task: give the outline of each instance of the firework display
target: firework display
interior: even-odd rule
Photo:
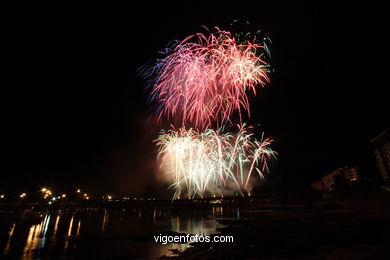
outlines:
[[[174,189],[174,198],[180,198],[181,194],[191,197],[198,196],[202,197],[206,194],[231,189],[241,192],[248,191],[251,178],[256,174],[263,178],[263,173],[268,170],[268,161],[276,155],[270,146],[274,140],[267,138],[256,139],[250,126],[243,124],[243,113],[250,117],[250,107],[247,93],[256,94],[258,86],[263,87],[270,81],[268,76],[270,67],[265,58],[269,50],[265,42],[259,42],[256,37],[243,41],[243,32],[234,37],[230,32],[214,28],[213,32],[208,29],[208,34],[197,33],[186,38],[182,41],[171,42],[165,50],[161,52],[164,56],[151,67],[143,67],[141,71],[143,77],[148,79],[151,102],[156,105],[155,113],[157,121],[167,120],[179,127],[168,131],[162,130],[156,142],[159,151],[158,156],[161,168],[171,183],[170,187]],[[224,131],[234,123],[235,114],[238,116],[237,134]]]
[[[175,191],[174,197],[179,197],[181,193],[185,193],[189,197],[193,197],[196,195],[203,196],[210,186],[214,187],[227,187],[228,183],[232,183],[238,191],[246,190],[251,176],[254,171],[263,179],[263,173],[267,168],[267,160],[276,155],[270,147],[273,139],[267,138],[258,140],[247,130],[251,130],[244,126],[239,126],[238,134],[224,133],[210,129],[203,132],[198,132],[192,129],[187,130],[182,128],[177,131],[169,130],[168,132],[162,131],[157,141],[159,152],[158,156],[161,161],[161,166],[166,174],[172,179],[172,186]]]
[[[151,92],[151,100],[157,103],[156,113],[159,121],[165,116],[168,120],[172,118],[179,119],[182,127],[188,126],[202,129],[206,129],[216,123],[217,127],[222,126],[225,122],[231,123],[230,118],[236,110],[242,123],[241,113],[245,111],[250,114],[247,92],[252,92],[256,95],[256,86],[263,86],[269,82],[269,65],[264,59],[265,54],[268,50],[265,44],[257,43],[256,37],[243,43],[237,43],[236,38],[232,36],[230,32],[220,30],[216,28],[214,33],[209,32],[207,36],[201,33],[190,36],[179,43],[175,42],[174,46],[170,46],[162,53],[166,56],[161,59],[152,67],[144,71],[143,75],[147,78],[152,78],[150,82]]]

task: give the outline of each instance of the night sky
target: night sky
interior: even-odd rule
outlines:
[[[3,49],[6,70],[2,82],[3,96],[3,138],[6,144],[3,148],[6,155],[2,164],[0,189],[19,188],[37,188],[48,185],[70,190],[80,186],[98,192],[111,191],[133,193],[158,193],[167,188],[158,181],[156,174],[155,149],[153,143],[161,126],[149,121],[150,107],[146,101],[145,81],[138,76],[136,70],[150,60],[156,59],[168,42],[202,31],[201,25],[226,29],[232,20],[249,21],[254,32],[261,28],[272,39],[271,64],[275,71],[271,76],[272,83],[251,99],[252,117],[246,121],[259,126],[258,133],[262,131],[276,139],[275,150],[279,151],[279,157],[272,170],[270,179],[283,186],[300,186],[315,181],[322,175],[333,169],[345,165],[363,164],[373,159],[369,141],[389,125],[386,86],[380,79],[384,73],[384,58],[381,52],[384,18],[379,11],[382,7],[352,6],[340,8],[333,5],[281,4],[262,3],[234,6],[226,2],[217,6],[203,5],[192,2],[176,4],[137,6],[29,6],[14,8],[7,19],[6,45]]]

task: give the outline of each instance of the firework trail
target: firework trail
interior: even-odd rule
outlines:
[[[203,196],[206,191],[212,192],[212,187],[220,187],[235,186],[240,191],[247,190],[249,181],[254,171],[262,178],[264,177],[263,173],[268,170],[268,160],[277,155],[270,147],[273,141],[269,138],[257,140],[250,132],[251,128],[244,125],[238,126],[239,130],[237,134],[226,133],[222,134],[223,129],[217,130],[208,129],[202,132],[191,129],[180,128],[178,131],[170,130],[166,132],[162,130],[158,139],[156,140],[159,151],[158,158],[161,162],[161,166],[166,174],[168,174],[173,183],[171,186],[175,191],[174,198],[178,198],[181,194],[185,194],[190,197],[199,196]]]
[[[167,119],[179,119],[181,127],[190,126],[196,129],[204,130],[216,124],[217,128],[227,123],[232,124],[231,117],[236,111],[242,124],[242,112],[246,111],[250,117],[250,110],[247,92],[253,92],[256,96],[256,87],[269,83],[269,65],[264,58],[269,48],[263,43],[258,43],[256,37],[242,43],[238,43],[236,37],[232,36],[230,32],[215,28],[213,32],[209,31],[208,35],[200,33],[190,36],[179,42],[172,42],[162,53],[165,57],[158,60],[154,67],[141,69],[142,76],[148,79],[151,90],[150,100],[156,104],[156,113],[158,120]]]

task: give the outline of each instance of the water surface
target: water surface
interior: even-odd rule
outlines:
[[[14,222],[0,224],[0,247],[3,257],[13,259],[42,259],[53,258],[60,259],[92,257],[93,259],[110,258],[154,259],[164,255],[172,255],[189,247],[189,244],[170,243],[165,245],[154,242],[153,237],[165,232],[172,231],[180,233],[204,235],[217,234],[222,225],[217,220],[224,218],[239,218],[239,210],[231,208],[214,207],[207,209],[185,209],[175,210],[167,208],[151,209],[140,208],[136,209],[102,210],[71,210],[37,213],[30,213]]]

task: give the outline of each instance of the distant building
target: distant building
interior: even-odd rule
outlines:
[[[356,167],[341,167],[322,177],[320,181],[312,184],[313,187],[319,190],[331,191],[336,189],[337,183],[338,185],[337,180],[342,180],[346,182],[340,184],[347,185],[351,185],[355,182],[359,180],[359,173],[357,165]]]
[[[374,148],[374,152],[376,157],[377,162],[377,166],[382,177],[385,182],[389,182],[390,180],[390,149],[389,134],[389,130],[386,130],[381,133],[376,137],[370,141]]]

